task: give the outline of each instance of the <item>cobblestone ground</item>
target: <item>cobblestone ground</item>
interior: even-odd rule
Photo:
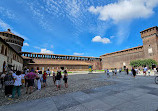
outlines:
[[[48,77],[47,80],[47,86],[46,88],[42,88],[42,89],[43,90],[39,91],[35,88],[34,87],[34,92],[31,94],[25,94],[26,90],[25,86],[24,88],[23,86],[21,92],[21,97],[19,98],[15,97],[15,99],[9,100],[8,99],[10,98],[5,98],[3,90],[0,90],[0,106],[3,105],[5,105],[19,102],[31,100],[36,99],[47,97],[63,94],[70,92],[80,91],[81,90],[88,89],[101,86],[113,84],[115,82],[99,81],[98,81],[93,80],[99,78],[100,73],[99,75],[97,74],[76,74],[74,75],[69,75],[69,77],[68,82],[69,86],[70,87],[66,88],[64,86],[63,80],[62,83],[61,90],[57,91],[56,92],[56,88],[53,82],[53,81],[52,77]],[[34,82],[37,83],[37,81]]]
[[[35,110],[42,111],[157,111],[158,109],[158,86],[154,81],[155,76],[145,76],[147,77],[140,75],[136,76],[136,78],[132,77],[131,74],[127,75],[125,74],[127,73],[121,72],[123,73],[118,73],[117,76],[112,76],[111,72],[109,78],[104,74],[93,74],[77,75],[73,75],[69,80],[70,87],[67,89],[62,88],[62,90],[57,92],[55,92],[53,88],[54,86],[49,87],[44,90],[42,90],[40,95],[42,95],[53,94],[53,90],[56,96],[47,95],[50,97],[46,97],[42,96],[42,98],[34,100],[28,100],[24,102],[14,103],[16,104],[6,105],[0,106],[0,111],[37,111]],[[30,94],[28,98],[39,96],[38,95],[39,92],[35,91],[31,96]],[[19,100],[25,99],[25,94],[24,97]],[[52,89],[48,91],[47,92],[48,89]]]

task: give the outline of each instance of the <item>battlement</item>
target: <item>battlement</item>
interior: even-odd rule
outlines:
[[[156,34],[158,34],[158,27],[156,26],[149,28],[140,32],[141,34],[141,38],[142,38]]]

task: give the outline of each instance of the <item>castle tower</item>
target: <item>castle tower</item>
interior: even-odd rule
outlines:
[[[150,58],[156,60],[158,63],[158,27],[156,26],[154,27],[152,27],[147,29],[140,32],[141,33],[141,37],[143,41],[144,56],[144,58]]]
[[[7,30],[9,31],[1,32],[0,33],[0,37],[8,43],[16,52],[20,53],[22,48],[24,39],[12,33],[10,29]]]

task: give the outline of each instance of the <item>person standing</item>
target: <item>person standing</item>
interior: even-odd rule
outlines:
[[[117,74],[117,70],[116,67],[114,73],[115,71],[115,76]]]
[[[55,79],[55,72],[53,70],[52,74],[53,72],[53,80],[55,86],[56,77]]]
[[[27,88],[26,94],[27,94],[29,89],[30,89],[29,95],[30,93],[31,95],[34,84],[34,79],[38,76],[33,72],[31,72],[29,73],[24,77],[26,78],[28,83]]]
[[[132,72],[134,79],[136,75],[136,72],[133,66],[131,72]]]
[[[129,71],[127,67],[126,70],[127,76],[129,73]]]
[[[43,87],[46,87],[46,83],[47,75],[46,71],[44,71],[43,78]]]
[[[21,79],[22,81],[22,76],[20,71],[17,71],[16,74],[16,76],[14,76],[14,80],[15,80],[13,89],[12,94],[12,98],[14,98],[17,91],[18,94],[18,98],[21,94],[21,90],[20,92],[21,88],[21,84],[22,86]]]
[[[109,69],[107,69],[107,77],[110,77],[109,73]]]
[[[12,71],[9,71],[8,75],[7,73],[6,76],[4,78],[5,92],[5,96],[13,97],[12,96],[12,91],[14,84],[14,79],[12,75]]]
[[[57,90],[61,88],[61,77],[62,79],[61,71],[58,71],[56,77],[56,82]]]
[[[65,88],[68,88],[68,84],[67,79],[68,81],[68,75],[66,70],[64,70],[64,78],[63,79],[65,84]]]
[[[144,76],[146,76],[147,67],[144,67],[143,70]]]
[[[2,90],[4,87],[4,78],[6,74],[6,70],[4,73],[3,72],[0,78],[1,78],[1,80]]]

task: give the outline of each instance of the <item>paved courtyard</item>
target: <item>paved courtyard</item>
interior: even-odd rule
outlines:
[[[95,81],[113,81],[117,84],[107,85],[109,86],[103,86],[90,89],[83,90],[75,92],[63,94],[61,95],[49,97],[46,98],[33,100],[9,105],[2,106],[0,107],[0,111],[37,111],[35,110],[42,111],[94,111],[156,111],[158,108],[158,85],[154,83],[154,78],[153,76],[147,77],[142,76],[138,76],[135,78],[129,75],[128,76],[123,72],[117,76],[112,76],[109,78],[102,74],[101,73],[99,78],[93,79]]]

